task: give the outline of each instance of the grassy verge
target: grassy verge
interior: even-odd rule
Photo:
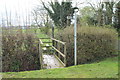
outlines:
[[[39,70],[33,71],[17,72],[11,72],[1,73],[3,74],[3,78],[118,78],[118,57],[112,57],[114,58],[109,58],[103,61],[90,64],[79,65],[77,66],[73,66],[65,68],[55,69],[49,69]]]

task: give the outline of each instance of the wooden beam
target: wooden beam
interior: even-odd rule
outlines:
[[[54,48],[58,53],[64,57],[66,56],[58,50],[53,46],[52,45],[53,50]]]
[[[41,45],[42,44],[44,43],[40,40],[42,39],[39,39]]]
[[[66,66],[54,53],[54,55],[59,62],[65,67]]]
[[[59,40],[52,38],[51,39],[60,43],[64,45],[65,45],[66,42],[63,42]]]
[[[49,38],[39,38],[42,39],[51,39]]]
[[[42,47],[51,47],[51,45],[47,46],[43,46],[45,45],[41,46]]]
[[[53,43],[51,42],[42,42],[45,43]]]

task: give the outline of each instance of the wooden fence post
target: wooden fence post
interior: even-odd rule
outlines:
[[[66,57],[67,55],[66,48],[66,44],[65,42],[64,48],[64,52],[65,58],[64,56],[64,61],[65,67],[67,65],[67,61]]]
[[[43,54],[41,53],[43,53],[41,45],[41,40],[39,40],[39,52],[40,64],[42,66],[40,66],[42,70],[43,66]]]
[[[60,43],[57,44],[58,47],[57,47],[60,52]],[[58,56],[60,59],[60,54],[58,52]]]

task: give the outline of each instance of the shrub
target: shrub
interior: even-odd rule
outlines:
[[[6,28],[6,30],[4,27],[2,37],[2,67],[3,65],[2,71],[5,72],[23,71],[29,70],[33,70],[40,69],[40,66],[38,54],[38,40],[35,36],[35,35],[31,33],[25,34],[27,33],[22,33],[22,30],[18,29],[11,29],[11,30]]]
[[[77,58],[78,64],[82,64],[91,62],[105,58],[111,56],[115,51],[116,53],[117,47],[116,47],[117,45],[117,36],[118,38],[117,32],[113,29],[104,28],[96,27],[79,27],[77,30]],[[74,31],[73,27],[68,27],[70,28],[67,28],[57,34],[56,38],[57,38],[65,42],[66,42],[67,48],[67,66],[73,65],[74,63]]]
[[[40,28],[42,33],[49,35],[50,33],[50,28],[48,27],[43,27],[41,28]]]

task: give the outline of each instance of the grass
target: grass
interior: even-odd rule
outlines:
[[[79,65],[77,66],[73,66],[65,68],[55,69],[47,69],[32,71],[16,72],[8,72],[2,73],[4,79],[5,78],[118,78],[118,58],[116,57],[112,58],[109,58],[103,61],[90,64]],[[43,38],[48,37],[44,34],[43,34],[39,31],[38,30],[37,35],[40,39],[40,37],[45,37]],[[46,40],[45,40],[46,42],[48,41]],[[32,30],[31,32],[33,32]]]
[[[49,38],[49,36],[41,32],[40,29],[37,29],[37,34],[36,34],[38,38]],[[43,43],[44,42],[52,42],[52,40],[50,39],[41,39]],[[46,44],[52,45],[52,43],[44,43],[44,47]]]
[[[3,74],[3,78],[118,78],[118,57],[112,57],[114,58],[110,58],[103,60],[103,61],[90,64],[86,64],[75,66],[68,67],[64,68],[54,69],[46,69],[33,71],[17,72],[6,72],[1,74]]]

